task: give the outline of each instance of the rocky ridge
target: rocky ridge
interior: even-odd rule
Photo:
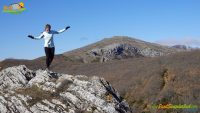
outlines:
[[[0,72],[0,113],[14,113],[18,112],[23,113],[119,113],[127,113],[132,112],[128,104],[110,84],[105,79],[94,76],[89,78],[89,77],[82,75],[78,75],[74,76],[72,75],[49,72],[42,70],[33,71],[28,69],[24,64],[19,66],[10,67],[5,69]]]

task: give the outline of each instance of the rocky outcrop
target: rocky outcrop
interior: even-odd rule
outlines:
[[[118,59],[128,58],[132,57],[136,57],[143,56],[150,57],[161,56],[165,54],[162,52],[157,51],[153,49],[146,47],[148,48],[138,48],[130,44],[112,44],[107,46],[106,46],[102,48],[96,48],[89,51],[88,50],[89,55],[95,58],[100,60],[100,62],[105,62],[109,60]]]
[[[110,84],[105,79],[101,78],[95,76],[90,78],[86,76],[81,75],[71,76],[73,75],[62,74],[40,70],[35,71],[29,70],[25,65],[19,65],[21,66],[10,67],[1,71],[0,74],[0,113],[17,113],[15,112],[24,113],[84,113],[119,113],[127,113],[132,112],[128,104]]]

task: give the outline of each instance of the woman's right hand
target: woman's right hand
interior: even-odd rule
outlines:
[[[35,38],[31,35],[28,35],[29,38],[33,39]]]

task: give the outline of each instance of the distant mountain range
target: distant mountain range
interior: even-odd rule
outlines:
[[[194,47],[183,45],[175,45],[171,47],[173,48],[180,49],[188,51],[193,50],[198,50],[199,48],[198,47]]]
[[[186,47],[177,45],[172,47],[160,45],[159,44],[147,42],[133,38],[127,37],[116,36],[111,38],[107,38],[93,44],[80,48],[58,55],[56,55],[51,68],[53,71],[61,73],[67,73],[72,75],[76,75],[97,76],[103,77],[111,83],[129,103],[129,105],[133,107],[134,111],[139,113],[143,112],[154,113],[167,113],[171,112],[188,113],[183,109],[168,109],[157,111],[156,109],[152,109],[150,105],[157,104],[185,104],[200,105],[200,61],[200,51],[197,49],[189,49]],[[29,68],[33,70],[41,69],[45,67],[45,57],[41,57],[33,60],[25,60],[7,59],[1,62],[0,61],[0,66],[3,69],[11,66],[20,65],[25,65]]]

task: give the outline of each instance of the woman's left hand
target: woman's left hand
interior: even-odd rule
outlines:
[[[70,26],[68,26],[65,28],[66,30],[70,28]]]

